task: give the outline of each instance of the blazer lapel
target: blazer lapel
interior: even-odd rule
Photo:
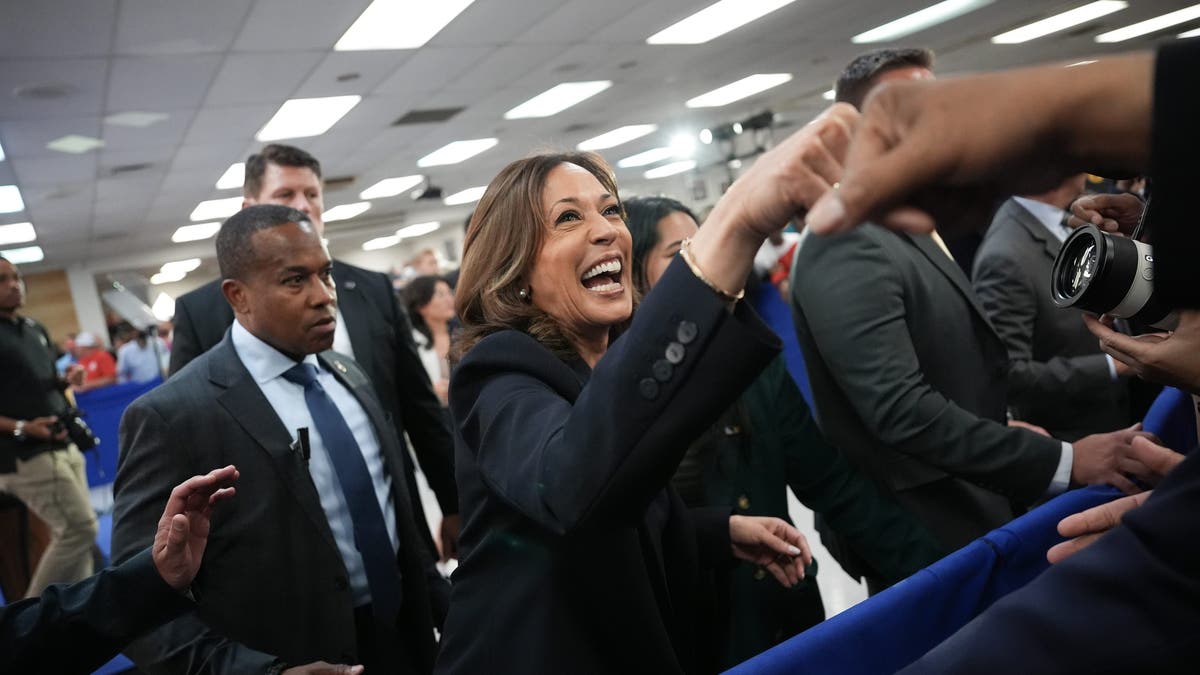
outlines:
[[[210,364],[209,380],[223,391],[217,395],[217,402],[258,446],[270,456],[279,474],[324,541],[337,552],[337,547],[315,488],[298,448],[293,448],[292,435],[284,426],[256,383],[242,364],[227,331],[225,339],[214,349],[214,357]]]
[[[368,302],[354,274],[338,261],[334,261],[333,275],[337,290],[338,302],[345,325],[337,328],[347,331],[354,354],[354,358],[366,372],[370,372],[373,364],[371,337],[368,319]]]
[[[1011,215],[1032,238],[1042,244],[1043,249],[1052,261],[1056,259],[1063,243],[1049,233],[1044,224],[1025,208],[1015,201],[1010,201]]]
[[[991,325],[966,277],[955,261],[933,241],[932,236],[922,235],[910,235],[904,232],[903,236],[907,237],[914,245],[952,284],[967,301],[981,320],[991,328]]]

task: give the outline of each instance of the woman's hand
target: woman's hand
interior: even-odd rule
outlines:
[[[730,516],[729,526],[733,555],[737,558],[756,564],[766,569],[785,587],[792,587],[804,579],[804,570],[812,562],[812,555],[805,537],[794,527],[782,519],[770,517],[736,516]]]

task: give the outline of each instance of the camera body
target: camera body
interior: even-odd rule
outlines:
[[[58,419],[52,426],[53,431],[57,433],[65,431],[69,439],[82,451],[90,450],[100,443],[100,439],[96,437],[89,425],[83,419],[84,413],[77,408],[72,407],[59,414]]]
[[[1154,255],[1151,245],[1134,239],[1108,233],[1091,224],[1076,229],[1064,242],[1052,269],[1051,290],[1054,303],[1061,308],[1072,307],[1099,314],[1106,314],[1159,328],[1169,327],[1176,322],[1170,308],[1164,304],[1154,288]]]

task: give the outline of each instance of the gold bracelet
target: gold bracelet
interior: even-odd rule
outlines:
[[[684,238],[681,243],[679,253],[694,275],[698,279],[708,286],[719,296],[724,300],[730,302],[736,302],[744,297],[744,288],[740,290],[734,295],[720,288],[709,279],[702,271],[693,259],[689,249],[691,242],[691,238]]]

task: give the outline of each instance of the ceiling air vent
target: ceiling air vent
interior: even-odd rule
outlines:
[[[443,122],[450,119],[465,109],[465,107],[453,107],[451,108],[443,108],[410,110],[392,123],[392,126],[397,126],[423,124]]]
[[[324,180],[324,187],[325,191],[332,191],[346,188],[354,184],[357,178],[356,176],[346,175],[341,176],[335,176],[329,177]]]
[[[115,166],[111,167],[108,171],[109,175],[115,176],[142,171],[151,167],[153,163],[144,162],[140,163],[134,163]]]

